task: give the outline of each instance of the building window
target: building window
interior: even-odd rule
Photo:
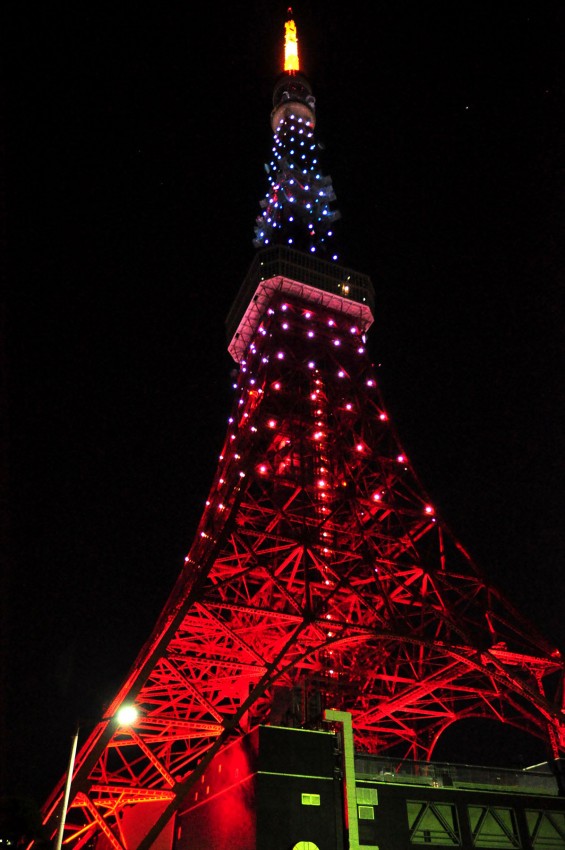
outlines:
[[[315,806],[320,806],[320,794],[305,793],[301,793],[301,799],[302,805]]]
[[[521,847],[514,811],[509,808],[483,805],[479,806],[468,806],[468,812],[474,847],[503,848],[517,848]]]
[[[530,839],[534,850],[565,850],[565,812],[560,811],[536,810],[531,809],[526,811],[526,817]]]
[[[434,803],[427,801],[407,801],[407,811],[410,840],[411,844],[432,844],[444,846],[461,846],[460,830],[455,805],[440,802]]]
[[[376,788],[366,787],[361,787],[357,786],[356,793],[357,803],[361,805],[368,805],[373,806],[378,804],[378,793]]]
[[[361,820],[375,820],[375,812],[373,806],[362,805],[358,805],[358,818]]]

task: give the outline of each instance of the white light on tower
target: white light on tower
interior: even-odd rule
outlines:
[[[116,720],[119,725],[124,726],[128,726],[133,724],[137,720],[139,712],[134,705],[123,705],[118,711],[116,715]]]

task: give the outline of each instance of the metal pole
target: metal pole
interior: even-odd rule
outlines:
[[[55,846],[55,850],[61,850],[68,806],[74,768],[75,757],[78,743],[79,729],[77,728],[72,740],[71,750],[65,786],[64,796],[56,842]]]

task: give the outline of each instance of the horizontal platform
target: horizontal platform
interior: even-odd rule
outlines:
[[[367,276],[294,250],[278,247],[258,252],[242,285],[226,321],[226,326],[229,343],[228,350],[236,362],[240,362],[257,330],[258,326],[274,295],[283,292],[316,305],[320,305],[353,318],[363,332],[367,331],[373,321],[374,290],[370,278]]]
[[[377,783],[392,783],[398,785],[416,785],[465,791],[472,790],[495,790],[518,794],[558,796],[559,790],[555,774],[547,763],[524,769],[475,765],[467,765],[443,762],[430,762],[392,759],[382,756],[373,756],[359,752],[355,757],[355,774],[358,781]]]

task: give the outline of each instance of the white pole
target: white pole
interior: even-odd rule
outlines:
[[[73,737],[65,786],[64,796],[57,838],[55,846],[55,850],[61,850],[68,806],[74,768],[75,757],[78,743],[79,732],[78,728]]]

